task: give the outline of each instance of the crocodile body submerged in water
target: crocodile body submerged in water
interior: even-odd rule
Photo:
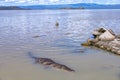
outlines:
[[[36,64],[37,63],[41,63],[39,64],[50,66],[55,68],[60,69],[71,72],[75,72],[76,71],[72,69],[66,66],[67,65],[60,64],[56,62],[49,58],[47,58],[37,57],[33,56],[31,52],[28,53],[31,58],[35,59]]]

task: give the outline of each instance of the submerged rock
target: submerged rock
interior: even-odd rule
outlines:
[[[94,46],[105,50],[110,51],[116,54],[119,54],[120,56],[120,42],[119,35],[115,35],[114,32],[110,29],[108,30],[104,28],[101,28],[94,30],[92,33],[94,37],[93,39],[89,39],[84,43],[81,44],[84,46]]]

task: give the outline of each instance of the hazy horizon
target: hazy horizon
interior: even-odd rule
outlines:
[[[3,5],[5,6],[12,5],[10,6],[15,5],[51,5],[64,4],[71,4],[84,3],[89,3],[102,4],[120,4],[120,1],[118,0],[110,0],[112,1],[108,0],[68,0],[70,1],[66,0],[18,0],[20,1],[16,0],[1,0],[0,3],[0,5],[4,6]]]

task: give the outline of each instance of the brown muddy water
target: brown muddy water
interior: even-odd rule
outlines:
[[[116,33],[120,33],[120,18],[119,13],[120,15],[120,10],[28,10],[30,11],[22,10],[18,11],[12,10],[14,11],[10,11],[4,10],[6,11],[0,11],[0,80],[120,80],[120,56],[112,54],[112,53],[92,47],[82,47],[80,44],[85,41],[89,37],[91,37],[91,31],[96,28],[101,27],[111,28]],[[33,55],[37,57],[43,57],[50,58],[54,60],[59,63],[64,64],[75,70],[75,72],[69,72],[61,70],[38,64],[36,64],[32,58],[28,56],[28,52],[32,52]],[[60,23],[58,24],[56,26],[56,23]]]

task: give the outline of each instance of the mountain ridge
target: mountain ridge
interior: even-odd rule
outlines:
[[[79,3],[75,4],[64,4],[50,5],[33,5],[19,6],[0,6],[0,10],[3,9],[3,10],[6,9],[19,9],[32,10],[46,9],[120,9],[120,4],[107,4],[109,5],[105,4],[101,4],[89,3]]]

